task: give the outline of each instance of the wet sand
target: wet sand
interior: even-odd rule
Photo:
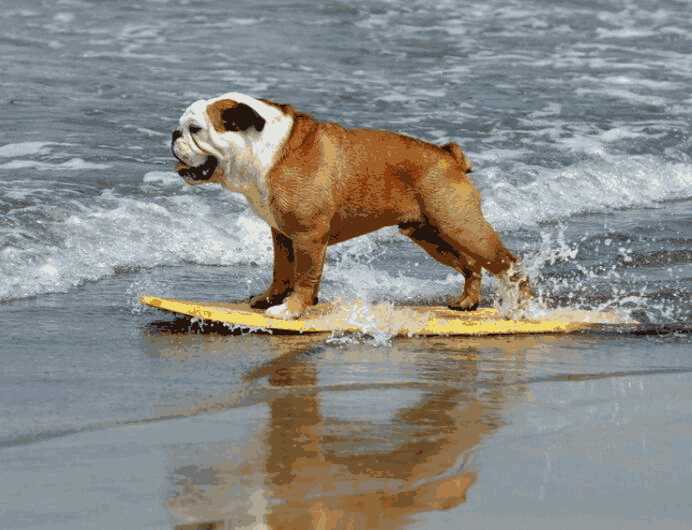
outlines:
[[[32,439],[5,439],[0,454],[4,480],[0,490],[1,508],[7,528],[175,528],[179,530],[230,528],[379,528],[583,528],[586,524],[598,528],[688,528],[691,514],[692,363],[687,336],[647,337],[554,336],[463,339],[395,339],[389,346],[375,346],[370,342],[332,343],[323,336],[236,336],[180,332],[171,321],[143,318],[139,345],[154,367],[141,379],[123,379],[121,393],[139,393],[138,385],[163,386],[136,415],[48,433]],[[176,388],[176,379],[182,376],[191,387]],[[100,399],[97,390],[83,399]]]

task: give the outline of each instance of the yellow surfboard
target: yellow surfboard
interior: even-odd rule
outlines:
[[[192,317],[208,322],[221,323],[231,328],[259,332],[330,333],[363,333],[368,334],[383,333],[393,336],[474,336],[552,333],[568,333],[586,330],[614,324],[635,324],[630,320],[625,320],[614,313],[572,310],[555,310],[537,319],[515,320],[504,318],[494,308],[482,308],[472,312],[459,312],[440,306],[395,305],[386,303],[372,305],[357,302],[329,304],[322,304],[309,308],[302,318],[295,320],[283,320],[267,316],[263,311],[250,308],[247,303],[230,303],[211,301],[191,301],[142,295],[140,302],[145,305],[177,314]]]

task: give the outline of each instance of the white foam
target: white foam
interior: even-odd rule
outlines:
[[[531,152],[527,149],[523,149],[492,148],[488,149],[484,149],[479,152],[469,152],[468,154],[471,160],[475,160],[489,162],[508,161],[506,160],[521,159]]]
[[[30,160],[13,160],[0,165],[0,169],[35,169],[40,171],[57,170],[85,170],[106,169],[112,166],[108,164],[95,163],[86,161],[80,158],[72,158],[64,162],[58,163],[52,163]]]
[[[379,101],[383,101],[389,103],[401,103],[406,102],[410,100],[410,96],[406,94],[402,93],[398,93],[394,91],[389,92],[375,98],[375,100]]]
[[[594,155],[604,155],[606,152],[606,146],[601,138],[591,135],[583,135],[574,133],[570,138],[563,138],[560,142],[561,145],[566,147],[572,151]]]
[[[581,96],[586,95],[598,95],[621,99],[638,105],[643,104],[663,106],[666,102],[666,98],[658,96],[643,94],[639,94],[623,88],[609,88],[604,88],[591,89],[583,88],[578,88],[575,92],[576,94]]]
[[[617,208],[651,205],[666,199],[692,197],[692,164],[667,162],[653,156],[613,156],[609,157],[587,160],[576,165],[559,169],[535,168],[533,178],[527,178],[525,183],[511,184],[503,177],[501,168],[489,168],[481,174],[474,174],[474,179],[483,190],[482,194],[484,211],[492,224],[503,230],[532,226],[542,222],[565,218],[583,212],[610,211]]]
[[[550,102],[541,110],[533,112],[529,114],[529,118],[541,118],[558,115],[562,112],[562,106],[560,103]]]
[[[615,85],[632,86],[636,85],[654,90],[676,90],[684,87],[683,83],[668,81],[643,78],[623,75],[617,76],[608,76],[604,78],[594,78],[590,77],[586,78],[590,81],[603,82]]]
[[[154,183],[166,186],[173,186],[182,187],[186,185],[183,180],[177,173],[170,171],[150,171],[145,174],[143,178],[144,183],[152,184]]]
[[[51,142],[31,141],[33,142],[29,142],[11,143],[0,146],[0,157],[18,157],[30,155],[45,155],[50,153],[51,149],[50,146],[55,144]]]
[[[68,24],[74,21],[75,17],[74,13],[66,12],[59,12],[61,13],[56,13],[53,18],[55,21],[64,24]]]
[[[112,275],[117,268],[148,267],[189,263],[220,265],[255,262],[267,267],[271,262],[271,241],[269,227],[254,217],[223,212],[224,203],[208,202],[206,195],[186,192],[171,196],[134,198],[121,196],[107,191],[87,202],[61,201],[47,209],[49,216],[41,219],[40,234],[11,232],[9,241],[0,252],[0,299],[17,298],[43,293],[64,291],[83,282]]]
[[[417,278],[409,273],[400,272],[393,274],[381,269],[377,269],[368,264],[360,264],[352,262],[338,262],[334,264],[328,264],[325,268],[324,283],[320,290],[327,299],[339,297],[344,300],[362,300],[369,303],[386,301],[403,302],[411,302],[422,299],[441,299],[459,295],[461,291],[462,279],[458,274],[450,273],[442,280],[426,279]]]
[[[651,138],[657,136],[635,130],[629,127],[616,127],[611,129],[607,130],[600,134],[600,138],[605,142],[613,142],[625,139],[641,138],[644,137]]]
[[[20,194],[32,203],[23,210],[41,222],[37,226],[0,232],[0,300],[50,292],[63,291],[87,281],[110,276],[118,269],[194,263],[209,265],[259,264],[258,273],[247,281],[257,282],[271,267],[271,242],[269,226],[249,212],[240,196],[222,191],[219,187],[185,187],[174,172],[153,171],[144,174],[141,197],[123,196],[108,190],[88,200],[78,200],[65,189],[63,196]],[[668,162],[653,156],[611,156],[584,161],[574,166],[558,169],[522,166],[518,178],[509,180],[501,167],[491,167],[473,175],[482,190],[486,216],[499,230],[512,230],[570,216],[585,211],[611,211],[615,208],[641,205],[652,206],[665,199],[692,196],[692,165]],[[393,238],[405,239],[391,228],[329,248],[321,296],[326,299],[409,302],[458,296],[462,283],[461,276],[452,272],[435,280],[422,272],[418,278],[415,271],[393,272],[373,267],[372,262],[382,254]],[[527,262],[530,276],[540,275],[541,259]],[[545,244],[562,256],[569,251],[560,241]],[[606,133],[605,140],[628,136],[626,131]],[[27,185],[16,182],[19,188],[9,187],[8,192],[21,192]]]
[[[641,139],[647,139],[651,140],[660,138],[666,134],[663,132],[653,133],[645,126],[627,126],[623,125],[608,129],[604,131],[594,133],[592,132],[585,133],[573,132],[571,137],[564,138],[564,131],[561,139],[559,135],[555,135],[555,139],[558,140],[559,145],[568,147],[571,151],[586,153],[602,157],[606,156],[613,144],[624,140]]]
[[[261,23],[265,20],[264,18],[240,17],[234,17],[226,20],[229,26],[237,25],[242,26],[247,26],[256,25]]]
[[[656,35],[656,31],[652,29],[634,28],[627,27],[618,29],[606,28],[596,28],[596,34],[598,38],[625,39],[640,39],[650,37]]]
[[[168,138],[169,136],[170,135],[162,132],[142,127],[135,127],[133,128],[139,132],[151,137],[163,137]]]

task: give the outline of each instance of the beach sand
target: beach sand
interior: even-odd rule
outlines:
[[[136,316],[128,334],[87,321],[69,336],[61,332],[60,310],[35,301],[13,302],[15,324],[27,321],[27,311],[43,314],[32,333],[62,355],[44,356],[31,344],[4,359],[1,402],[5,411],[21,400],[25,418],[15,416],[4,426],[26,433],[29,423],[40,433],[4,438],[0,450],[3,525],[8,528],[346,528],[582,528],[586,524],[599,528],[687,528],[690,521],[692,370],[688,336],[563,336],[395,339],[381,346],[366,338],[344,341],[323,336],[287,336],[202,334],[187,332],[178,321],[149,312]],[[42,361],[35,379],[20,379],[12,368],[31,354]],[[17,325],[9,339],[18,339],[28,331]],[[89,311],[95,316],[105,308],[93,306]],[[44,314],[53,310],[52,323]]]

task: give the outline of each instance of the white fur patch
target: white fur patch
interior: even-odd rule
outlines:
[[[274,306],[269,307],[265,312],[265,314],[271,317],[280,319],[287,320],[297,319],[301,314],[290,311],[286,303],[282,303],[282,304]]]
[[[224,173],[223,185],[228,189],[245,195],[254,211],[272,226],[277,227],[269,208],[269,193],[266,180],[267,175],[273,166],[277,155],[287,139],[293,126],[293,119],[278,108],[241,93],[231,92],[215,98],[196,101],[185,111],[179,121],[183,136],[175,142],[174,148],[177,155],[190,166],[198,166],[204,162],[209,153],[217,158]],[[244,131],[217,132],[209,120],[206,107],[225,98],[250,106],[266,121],[262,131],[257,131],[253,126]],[[189,131],[190,125],[202,129],[193,135]]]

